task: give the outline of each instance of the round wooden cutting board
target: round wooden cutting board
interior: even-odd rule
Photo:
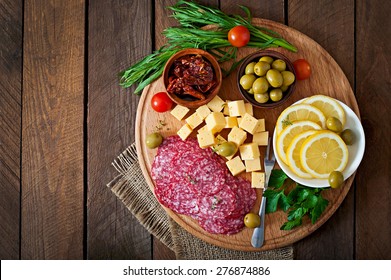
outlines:
[[[292,61],[301,58],[308,60],[312,68],[312,74],[309,80],[297,81],[296,89],[287,102],[279,107],[272,109],[262,109],[254,108],[254,117],[259,118],[265,118],[266,128],[272,137],[276,120],[280,113],[287,107],[300,99],[316,94],[324,94],[335,98],[345,103],[359,116],[359,109],[354,94],[346,77],[341,69],[331,56],[318,44],[306,35],[284,25],[264,19],[254,19],[253,24],[266,27],[279,33],[289,42],[298,47],[298,53],[293,53],[281,48],[275,49],[285,55]],[[194,219],[183,215],[179,215],[167,209],[168,214],[180,225],[192,234],[205,241],[218,246],[231,249],[248,251],[267,250],[277,248],[291,244],[309,235],[327,221],[340,205],[349,191],[355,174],[345,181],[344,186],[338,189],[332,189],[324,191],[324,197],[329,200],[329,205],[317,222],[312,225],[308,218],[303,220],[303,225],[291,231],[284,231],[280,230],[281,225],[287,220],[287,214],[281,211],[266,215],[265,222],[265,242],[263,248],[257,249],[252,247],[250,242],[253,229],[244,228],[239,234],[229,235],[220,235],[208,233],[202,229]],[[150,104],[153,94],[165,90],[161,77],[144,89],[139,103],[136,121],[136,144],[141,168],[148,184],[153,192],[154,185],[150,174],[152,162],[157,151],[148,149],[145,145],[146,135],[159,130],[163,137],[175,135],[177,131],[184,123],[177,120],[168,112],[164,113],[157,113],[152,109]],[[237,72],[234,72],[224,80],[219,95],[224,100],[236,100],[241,99],[235,81]],[[257,50],[243,47],[238,53],[240,59]],[[261,192],[257,189],[258,199],[252,211],[258,213]],[[261,147],[261,161],[265,152],[265,147]],[[195,132],[189,137],[195,137]],[[191,110],[188,115],[195,111]]]

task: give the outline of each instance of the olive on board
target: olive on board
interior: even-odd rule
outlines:
[[[153,149],[157,147],[162,143],[163,139],[163,138],[159,133],[155,132],[156,133],[149,134],[146,138],[145,142],[147,147],[151,149]]]
[[[225,142],[221,144],[216,148],[218,154],[222,156],[227,157],[232,156],[237,151],[237,147],[235,143],[231,142]]]
[[[255,75],[251,74],[246,74],[242,76],[240,80],[240,84],[245,90],[249,90],[252,86],[252,85],[256,78]]]
[[[332,188],[338,188],[343,184],[344,180],[344,178],[342,172],[338,171],[334,171],[330,173],[328,180],[329,183]]]
[[[261,222],[260,220],[260,216],[254,213],[247,213],[244,218],[244,223],[246,227],[251,228],[255,228],[259,226]]]
[[[329,117],[326,121],[326,126],[328,129],[337,133],[341,132],[343,129],[342,123],[341,122],[338,118],[334,117]]]

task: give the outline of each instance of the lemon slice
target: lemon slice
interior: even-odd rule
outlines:
[[[316,123],[311,121],[297,121],[293,123],[293,124],[286,127],[277,138],[277,142],[276,143],[278,156],[280,157],[285,164],[289,165],[287,159],[286,153],[289,146],[294,137],[299,134],[305,131],[312,130],[319,130],[323,129]]]
[[[334,117],[338,118],[341,122],[344,127],[346,120],[345,114],[344,110],[337,100],[328,96],[322,95],[314,95],[304,100],[304,104],[308,104],[320,109],[327,119],[330,117]]]
[[[316,131],[314,130],[310,130],[301,133],[295,136],[292,140],[287,150],[286,155],[288,164],[291,170],[297,175],[302,178],[308,179],[312,178],[312,175],[307,172],[302,166],[300,160],[300,150],[302,145],[307,138],[312,135],[316,133]]]
[[[328,178],[330,173],[333,171],[338,171],[342,172],[346,167],[348,160],[348,150],[346,145],[339,135],[330,131],[319,131],[304,141],[300,150],[300,161],[303,168],[315,178],[324,179]]]
[[[284,110],[279,117],[276,124],[276,131],[278,136],[284,128],[297,121],[301,121],[305,120],[315,122],[323,128],[325,128],[326,118],[322,112],[317,108],[311,105],[305,104],[299,104],[288,107]]]

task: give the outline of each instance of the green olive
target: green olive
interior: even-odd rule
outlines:
[[[282,99],[283,95],[282,91],[279,87],[278,89],[274,89],[270,91],[269,96],[270,94],[270,99],[275,102],[280,101]]]
[[[289,71],[282,71],[281,73],[283,77],[283,86],[289,86],[295,81],[295,77],[293,73]]]
[[[266,76],[267,80],[272,87],[277,88],[281,87],[283,83],[283,78],[281,74],[278,70],[274,69],[270,69],[267,73]]]
[[[269,94],[267,93],[263,93],[261,94],[254,94],[254,98],[257,102],[262,103],[266,103],[269,99]]]
[[[270,64],[266,62],[262,61],[261,61],[257,63],[256,63],[254,67],[254,73],[258,76],[264,76],[266,73],[270,68]]]
[[[251,89],[247,90],[248,93],[253,95],[254,93],[254,92],[253,88],[249,88]]]
[[[281,72],[286,70],[286,65],[285,61],[284,61],[281,59],[276,59],[276,61],[275,59],[271,65],[272,68],[277,70]]]
[[[343,127],[341,121],[335,117],[329,117],[326,121],[326,127],[330,130],[337,133],[341,132],[343,129]]]
[[[338,188],[343,184],[344,180],[343,174],[339,171],[334,171],[330,173],[328,180],[329,183],[332,188]]]
[[[252,86],[252,87],[254,94],[259,94],[267,92],[269,85],[268,81],[264,77],[260,77],[255,80]]]
[[[235,143],[231,142],[225,142],[221,144],[216,149],[218,154],[222,156],[227,157],[232,156],[237,151],[237,147]]]
[[[163,138],[160,134],[156,132],[156,133],[149,134],[146,138],[145,142],[147,147],[151,149],[153,149],[157,147],[162,143],[163,139]]]
[[[252,85],[256,78],[255,75],[251,74],[244,74],[240,79],[240,83],[242,87],[246,90],[249,90],[252,86]]]
[[[255,228],[259,226],[260,226],[261,220],[260,221],[260,216],[254,213],[249,213],[245,215],[244,219],[244,223],[246,227],[251,228]]]
[[[283,91],[281,92],[286,92],[288,90],[289,86],[285,86],[283,85],[279,88]]]
[[[254,74],[254,67],[256,64],[256,62],[252,62],[248,64],[245,69],[245,74]]]
[[[273,60],[273,58],[269,56],[264,56],[260,58],[259,61],[263,61],[269,63],[267,64],[272,64]]]
[[[340,135],[343,140],[344,141],[346,145],[350,145],[354,144],[355,140],[355,135],[351,129],[346,129],[342,131]]]

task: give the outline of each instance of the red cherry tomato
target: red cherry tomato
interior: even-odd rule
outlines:
[[[228,40],[230,43],[232,45],[236,47],[242,47],[247,45],[247,44],[250,40],[250,33],[248,29],[244,26],[241,25],[234,27],[228,32]]]
[[[157,112],[165,112],[171,109],[173,104],[173,102],[169,97],[166,92],[158,92],[152,97],[151,101],[151,105],[153,109]]]
[[[309,78],[311,74],[311,68],[309,62],[304,59],[299,59],[294,62],[293,63],[294,68],[296,73],[296,76],[297,80],[304,80]]]

